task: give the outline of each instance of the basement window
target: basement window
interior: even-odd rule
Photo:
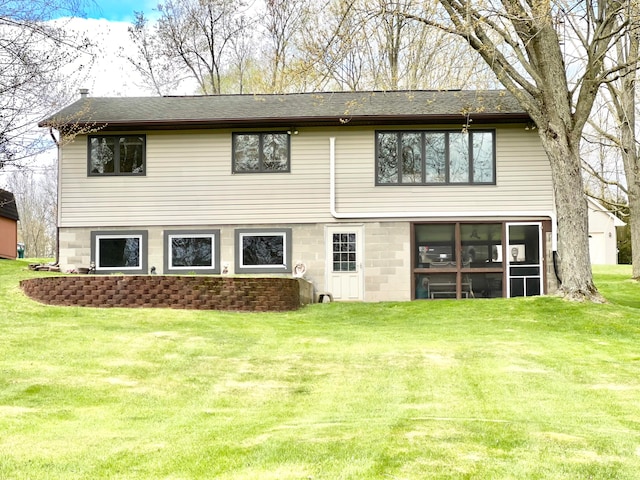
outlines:
[[[235,238],[236,260],[235,265],[237,273],[288,273],[292,272],[291,261],[291,229],[262,229],[258,230],[240,229],[235,230]]]
[[[220,274],[219,259],[220,255],[219,238],[219,230],[206,230],[204,231],[164,231],[165,266],[164,271],[168,273],[183,273],[193,272],[201,274]]]
[[[103,273],[123,273],[140,274],[147,273],[147,231],[123,231],[111,232],[95,231],[91,233],[91,261],[95,262],[96,272]]]

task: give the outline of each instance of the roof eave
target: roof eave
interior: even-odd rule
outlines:
[[[74,122],[69,125],[46,121],[39,123],[39,127],[52,127],[63,131],[67,127],[74,129],[85,129],[94,128],[99,131],[108,130],[142,130],[201,129],[217,129],[239,127],[249,128],[300,127],[330,127],[353,126],[396,125],[425,124],[463,124],[472,120],[472,125],[494,123],[498,124],[527,122],[531,120],[530,116],[522,111],[515,113],[481,113],[465,116],[458,114],[436,115],[383,115],[304,117],[227,118],[222,119],[190,119],[156,120],[106,121],[96,121]]]

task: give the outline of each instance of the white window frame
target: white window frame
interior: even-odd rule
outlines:
[[[147,267],[147,231],[122,231],[114,232],[98,231],[96,232],[91,232],[92,240],[91,239],[92,249],[92,260],[95,264],[95,270],[99,273],[135,273],[139,274],[146,273]],[[139,262],[138,266],[123,266],[117,267],[100,265],[100,244],[102,240],[130,239],[135,238],[139,240],[138,254]]]
[[[165,241],[165,273],[178,273],[195,272],[201,274],[220,274],[220,246],[219,242],[220,230],[207,230],[205,231],[164,231]],[[172,262],[173,258],[172,251],[172,240],[175,238],[207,238],[211,239],[211,264],[204,266],[174,266]]]
[[[281,229],[237,229],[235,232],[236,239],[235,243],[236,251],[236,273],[292,273],[291,258],[291,228],[283,228]],[[283,263],[276,265],[271,264],[267,265],[245,265],[243,258],[243,242],[246,237],[259,237],[261,236],[278,236],[282,237],[283,245]]]

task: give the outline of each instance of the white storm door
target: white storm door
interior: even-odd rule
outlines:
[[[507,223],[506,261],[507,277],[507,297],[542,295],[543,291],[543,258],[542,225],[538,222],[530,223]]]
[[[326,228],[326,283],[327,291],[332,294],[334,300],[352,301],[363,300],[364,281],[363,268],[363,226],[332,226]]]

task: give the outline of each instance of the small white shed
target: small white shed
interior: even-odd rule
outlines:
[[[625,223],[595,200],[587,197],[588,205],[589,243],[591,264],[617,264],[617,240],[616,227],[625,225]]]

